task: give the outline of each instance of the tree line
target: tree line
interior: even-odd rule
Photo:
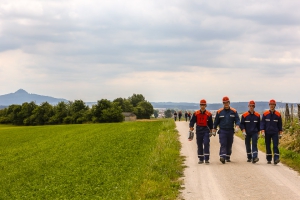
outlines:
[[[125,120],[122,112],[133,112],[137,117],[137,119],[149,119],[153,112],[153,107],[151,103],[147,101],[142,94],[134,94],[130,97],[126,98],[118,98],[112,101],[105,99],[98,100],[96,104],[91,107],[87,106],[82,100],[78,100],[66,102],[62,101],[56,105],[52,105],[47,102],[44,102],[39,105],[35,104],[35,102],[26,102],[21,105],[14,104],[0,110],[0,124],[27,125],[39,125],[62,124],[71,124],[94,123],[98,123],[121,122]]]

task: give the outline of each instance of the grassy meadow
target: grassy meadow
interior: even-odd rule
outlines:
[[[144,121],[117,123],[101,124],[67,125],[39,126],[24,127],[0,125],[0,199],[176,199],[181,184],[179,179],[183,171],[183,159],[180,155],[180,145],[173,120],[159,120],[155,121]]]
[[[279,144],[280,158],[281,162],[285,164],[291,168],[299,172],[300,174],[300,154],[294,151],[287,149],[285,146],[281,145],[282,140],[283,139],[279,140]],[[263,138],[259,138],[258,141],[258,149],[264,152],[266,152],[265,141]],[[259,155],[258,156],[260,159],[259,163],[260,162],[267,162],[266,159],[266,157],[263,157]],[[243,136],[241,131],[238,131],[240,132],[236,135],[238,136],[242,139],[244,140],[244,136]],[[245,158],[246,156],[246,147],[245,149]],[[272,148],[272,143],[271,145],[271,150]],[[282,137],[286,137],[285,135]]]

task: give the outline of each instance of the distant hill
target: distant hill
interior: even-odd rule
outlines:
[[[44,102],[47,102],[54,105],[61,101],[68,102],[68,100],[60,98],[57,98],[35,94],[31,94],[22,89],[20,89],[14,93],[7,94],[3,95],[0,95],[0,110],[13,104],[18,104],[20,105],[25,102],[29,102],[33,101],[38,105]],[[193,111],[199,109],[199,103],[177,102],[150,102],[155,109],[160,108],[167,109],[184,110],[182,111],[188,110]],[[240,114],[248,110],[248,102],[231,102],[231,106],[236,109]],[[256,106],[255,110],[261,113],[265,110],[269,108],[268,102],[258,101],[260,102],[256,102]],[[212,103],[207,106],[207,110],[217,110],[224,106],[220,103]],[[277,102],[276,109],[285,109],[286,103],[284,102]],[[98,103],[96,102],[86,102],[86,105],[91,106]],[[294,112],[296,112],[297,104],[293,102],[294,106]],[[293,103],[289,103],[289,106]]]
[[[176,102],[151,102],[152,105],[155,109],[158,108],[172,109],[179,110],[192,110],[192,111],[196,110],[200,108],[199,103]],[[231,107],[235,108],[239,113],[242,113],[248,110],[248,102],[231,102]],[[261,102],[256,102],[256,106],[255,109],[256,111],[261,113],[265,110],[270,108],[269,107],[268,102],[267,102],[259,101]],[[223,103],[213,103],[207,105],[207,109],[210,110],[218,110],[218,109],[223,107]],[[277,102],[276,107],[276,109],[285,109],[286,103],[284,102]],[[296,112],[297,106],[296,108],[297,104],[295,103],[289,103],[289,109],[291,104],[294,104],[294,112]]]
[[[40,104],[44,102],[47,102],[54,105],[54,104],[58,104],[56,103],[63,101],[67,102],[68,100],[60,98],[56,98],[48,96],[46,96],[35,94],[31,94],[26,91],[22,89],[20,89],[14,93],[4,94],[6,95],[0,95],[0,107],[1,105],[0,109],[4,107],[6,107],[13,104],[18,104],[20,105],[25,102],[30,102],[32,101],[39,105]]]

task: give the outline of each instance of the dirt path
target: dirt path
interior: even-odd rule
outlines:
[[[277,165],[271,164],[267,164],[265,157],[265,153],[259,152],[260,161],[258,163],[254,164],[246,162],[247,160],[244,141],[235,136],[232,150],[231,163],[222,164],[219,160],[219,140],[218,135],[215,137],[211,137],[210,160],[210,164],[198,164],[197,151],[197,147],[195,139],[191,142],[187,140],[188,122],[183,121],[179,122],[177,120],[176,125],[180,135],[180,140],[182,144],[181,154],[186,157],[185,165],[187,166],[184,172],[184,183],[182,193],[182,198],[188,200],[212,199],[217,200],[226,199],[270,199],[275,200],[279,199],[292,200],[300,200],[300,176],[294,171],[285,166],[280,163]]]

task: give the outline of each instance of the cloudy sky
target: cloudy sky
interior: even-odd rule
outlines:
[[[220,102],[223,96],[229,96],[233,102],[252,100],[267,101],[272,98],[286,102],[300,102],[299,84],[300,80],[300,0],[268,0],[261,2],[257,1],[231,0],[226,1],[218,0],[175,0],[169,1],[147,0],[103,0],[99,1],[91,0],[0,0],[0,95],[14,92],[21,88],[30,93],[56,97],[70,100],[81,99],[85,101],[96,101],[104,98],[111,100],[119,97],[126,98],[134,94],[143,94],[148,101],[157,102],[198,102],[203,98],[212,103]]]

